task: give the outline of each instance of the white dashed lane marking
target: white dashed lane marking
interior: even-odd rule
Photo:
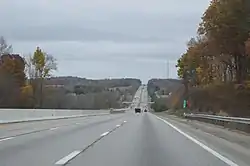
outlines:
[[[60,127],[53,127],[55,128],[50,128],[50,130],[55,130],[59,128]]]
[[[54,164],[58,165],[64,165],[74,158],[82,152],[80,151],[73,151],[73,152],[63,158],[59,160]]]
[[[0,143],[1,142],[8,140],[14,139],[16,137],[7,137],[9,138],[0,139]]]
[[[99,136],[101,136],[101,137],[105,136],[109,134],[109,132],[105,132]]]
[[[98,139],[97,139],[86,148],[82,150],[73,151],[73,152],[59,160],[54,164],[57,165],[65,165],[81,153],[85,151],[88,148],[101,139],[106,136],[110,133],[114,131],[116,128],[112,130],[107,132],[102,133]],[[117,127],[117,128],[121,126],[122,124],[121,125],[119,124],[115,126]],[[126,123],[126,121],[123,122]]]

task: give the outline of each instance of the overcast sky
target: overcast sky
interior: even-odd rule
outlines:
[[[54,75],[69,75],[90,78],[131,77],[139,78],[145,82],[151,78],[167,78],[167,61],[169,61],[169,77],[173,78],[177,78],[175,64],[180,55],[185,51],[187,41],[196,34],[196,30],[201,17],[203,13],[209,4],[209,0],[1,0],[0,3],[1,8],[0,13],[0,35],[4,36],[9,43],[13,45],[14,52],[20,53],[26,55],[33,52],[36,46],[40,46],[45,51],[55,56],[58,61],[58,70]]]

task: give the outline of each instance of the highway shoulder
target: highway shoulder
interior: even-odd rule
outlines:
[[[226,157],[230,159],[239,165],[244,166],[249,166],[250,164],[250,152],[249,154],[250,148],[250,139],[249,134],[243,133],[241,132],[231,131],[222,127],[210,124],[204,123],[205,122],[192,121],[176,117],[176,116],[165,114],[167,113],[156,113],[157,116],[167,121],[194,138],[195,138],[212,149]]]

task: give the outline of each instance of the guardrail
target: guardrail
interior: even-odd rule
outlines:
[[[184,113],[184,117],[197,118],[201,118],[215,120],[228,122],[232,122],[246,124],[250,124],[250,118],[246,118],[234,117],[218,116],[213,115],[199,114],[188,114]]]
[[[225,127],[228,128],[239,130],[247,132],[250,132],[250,118],[233,117],[221,116],[212,115],[202,114],[195,114],[189,113],[191,114],[184,113],[184,117],[189,119],[193,119],[207,122],[220,125]]]

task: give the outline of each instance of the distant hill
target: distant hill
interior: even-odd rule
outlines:
[[[141,84],[141,81],[138,79],[129,78],[113,79],[105,79],[95,80],[77,77],[67,76],[69,77],[53,77],[45,80],[46,87],[46,91],[45,93],[49,94],[44,100],[44,108],[57,108],[80,109],[96,109],[115,108],[119,108],[123,107],[123,101],[131,101],[136,91]]]
[[[113,79],[104,79],[96,80],[83,78],[77,77],[67,76],[65,77],[52,77],[48,79],[47,79],[45,84],[50,85],[58,85],[71,86],[82,85],[101,86],[108,88],[117,87],[129,86],[137,84],[141,84],[141,81],[138,79],[129,78]]]
[[[164,111],[169,108],[172,107],[173,100],[173,96],[177,96],[176,95],[177,92],[179,95],[179,91],[182,89],[183,85],[181,80],[175,79],[152,79],[148,81],[148,91],[149,95],[154,102],[155,102],[152,106],[152,108],[156,111]]]
[[[153,92],[154,94],[154,92],[163,90],[166,93],[174,92],[180,88],[181,85],[182,87],[182,81],[177,79],[152,79],[148,81],[148,90],[150,95],[152,95]]]

